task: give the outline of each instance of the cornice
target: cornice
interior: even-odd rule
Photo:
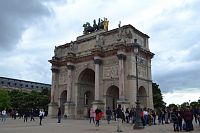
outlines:
[[[68,63],[66,62],[71,62],[75,64],[77,63],[89,61],[93,61],[95,56],[98,56],[102,58],[113,56],[117,56],[121,57],[121,55],[117,53],[120,49],[121,50],[125,53],[129,53],[132,52],[132,48],[133,47],[129,46],[122,45],[121,44],[116,47],[115,47],[111,50],[102,50],[102,48],[95,48],[90,51],[92,51],[91,54],[84,56],[76,56],[76,54],[72,53],[67,56],[60,58],[53,58],[50,60],[48,61],[54,66],[64,66]],[[140,49],[140,54],[143,54],[148,58],[152,59],[154,55],[155,54],[145,49],[140,48],[142,49]],[[124,56],[123,59],[125,59]]]

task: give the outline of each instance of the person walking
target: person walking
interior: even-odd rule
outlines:
[[[96,111],[95,109],[96,117],[96,126],[99,126],[99,122],[102,116],[102,111],[97,107]]]
[[[121,104],[118,104],[118,108],[116,110],[117,124],[117,132],[123,132],[121,129],[121,125],[123,117],[123,113],[121,108]]]
[[[61,110],[59,106],[58,111],[58,115],[57,113],[58,121],[57,123],[61,123]]]
[[[110,123],[110,122],[112,115],[112,110],[111,112],[110,107],[107,107],[106,114],[106,118],[109,125]]]

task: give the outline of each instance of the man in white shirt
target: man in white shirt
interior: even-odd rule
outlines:
[[[5,122],[6,120],[7,114],[5,109],[1,112],[2,116],[2,122]]]
[[[40,125],[42,125],[42,119],[44,118],[45,112],[42,110],[40,110],[39,115],[40,121]]]

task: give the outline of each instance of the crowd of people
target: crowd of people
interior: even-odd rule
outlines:
[[[173,127],[174,131],[189,131],[194,130],[193,126],[193,122],[198,123],[200,127],[200,107],[194,109],[190,109],[188,106],[187,108],[181,109],[169,108],[165,108],[157,109],[156,111],[148,108],[145,108],[141,109],[140,117],[144,128],[147,126],[156,125],[168,124],[173,123]],[[118,108],[111,110],[110,107],[107,107],[105,114],[105,118],[106,118],[108,124],[110,124],[112,120],[115,121],[117,121],[117,131],[121,132],[120,123],[126,123],[135,124],[136,118],[136,108],[130,108],[132,109],[127,108],[125,109],[120,106],[122,105],[118,105]],[[90,124],[91,122],[95,123],[95,117],[97,121],[97,119],[95,116],[97,115],[96,111],[92,108],[90,108],[89,111]],[[98,120],[98,127],[99,125],[99,118]],[[193,120],[194,118],[194,122]]]
[[[18,118],[19,119],[23,119],[24,122],[27,122],[29,117],[30,117],[30,121],[35,121],[34,117],[35,117],[39,116],[40,120],[39,124],[42,125],[42,119],[44,118],[45,114],[44,110],[43,109],[37,110],[32,109],[30,110],[26,109],[22,110],[15,110],[15,109],[9,112],[5,111],[7,110],[5,109],[1,111],[0,110],[0,115],[2,119],[2,123],[5,123],[8,116],[9,117],[10,117],[15,120]]]
[[[157,109],[156,111],[148,108],[145,108],[141,109],[139,116],[142,122],[144,128],[147,126],[155,125],[159,125],[173,123],[173,127],[172,125],[174,131],[189,131],[194,130],[193,126],[193,122],[198,123],[198,124],[200,128],[200,107],[198,107],[194,109],[188,107],[183,109],[171,108],[167,108]],[[94,123],[98,128],[100,125],[100,121],[104,118],[106,119],[108,124],[109,124],[113,121],[117,121],[117,131],[120,132],[122,131],[121,127],[121,123],[126,123],[135,124],[136,120],[136,114],[137,116],[136,108],[125,108],[125,109],[119,104],[117,108],[112,110],[110,109],[112,108],[108,107],[107,108],[104,115],[104,113],[99,107],[95,108],[91,108],[88,110],[89,120],[90,123]],[[45,113],[43,109],[37,111],[32,109],[30,111],[26,110],[22,111],[13,110],[8,114],[5,108],[4,110],[0,111],[0,115],[2,119],[2,123],[5,123],[8,116],[8,115],[15,120],[18,118],[19,119],[23,118],[25,123],[26,121],[27,123],[28,117],[30,117],[30,121],[35,121],[34,117],[39,115],[39,125],[42,125],[42,121],[45,115]],[[59,107],[57,116],[58,120],[58,123],[61,123],[61,110]]]
[[[171,112],[171,117],[173,124],[174,131],[180,131],[184,130],[186,131],[190,131],[194,130],[193,125],[193,119],[194,121],[194,122],[198,123],[200,127],[200,106],[199,108],[193,109],[193,110],[189,108],[181,109],[182,110],[173,109],[172,114]]]

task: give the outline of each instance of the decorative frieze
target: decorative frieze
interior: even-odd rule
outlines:
[[[117,78],[118,76],[118,65],[114,65],[112,66],[104,66],[103,69],[103,79]]]

